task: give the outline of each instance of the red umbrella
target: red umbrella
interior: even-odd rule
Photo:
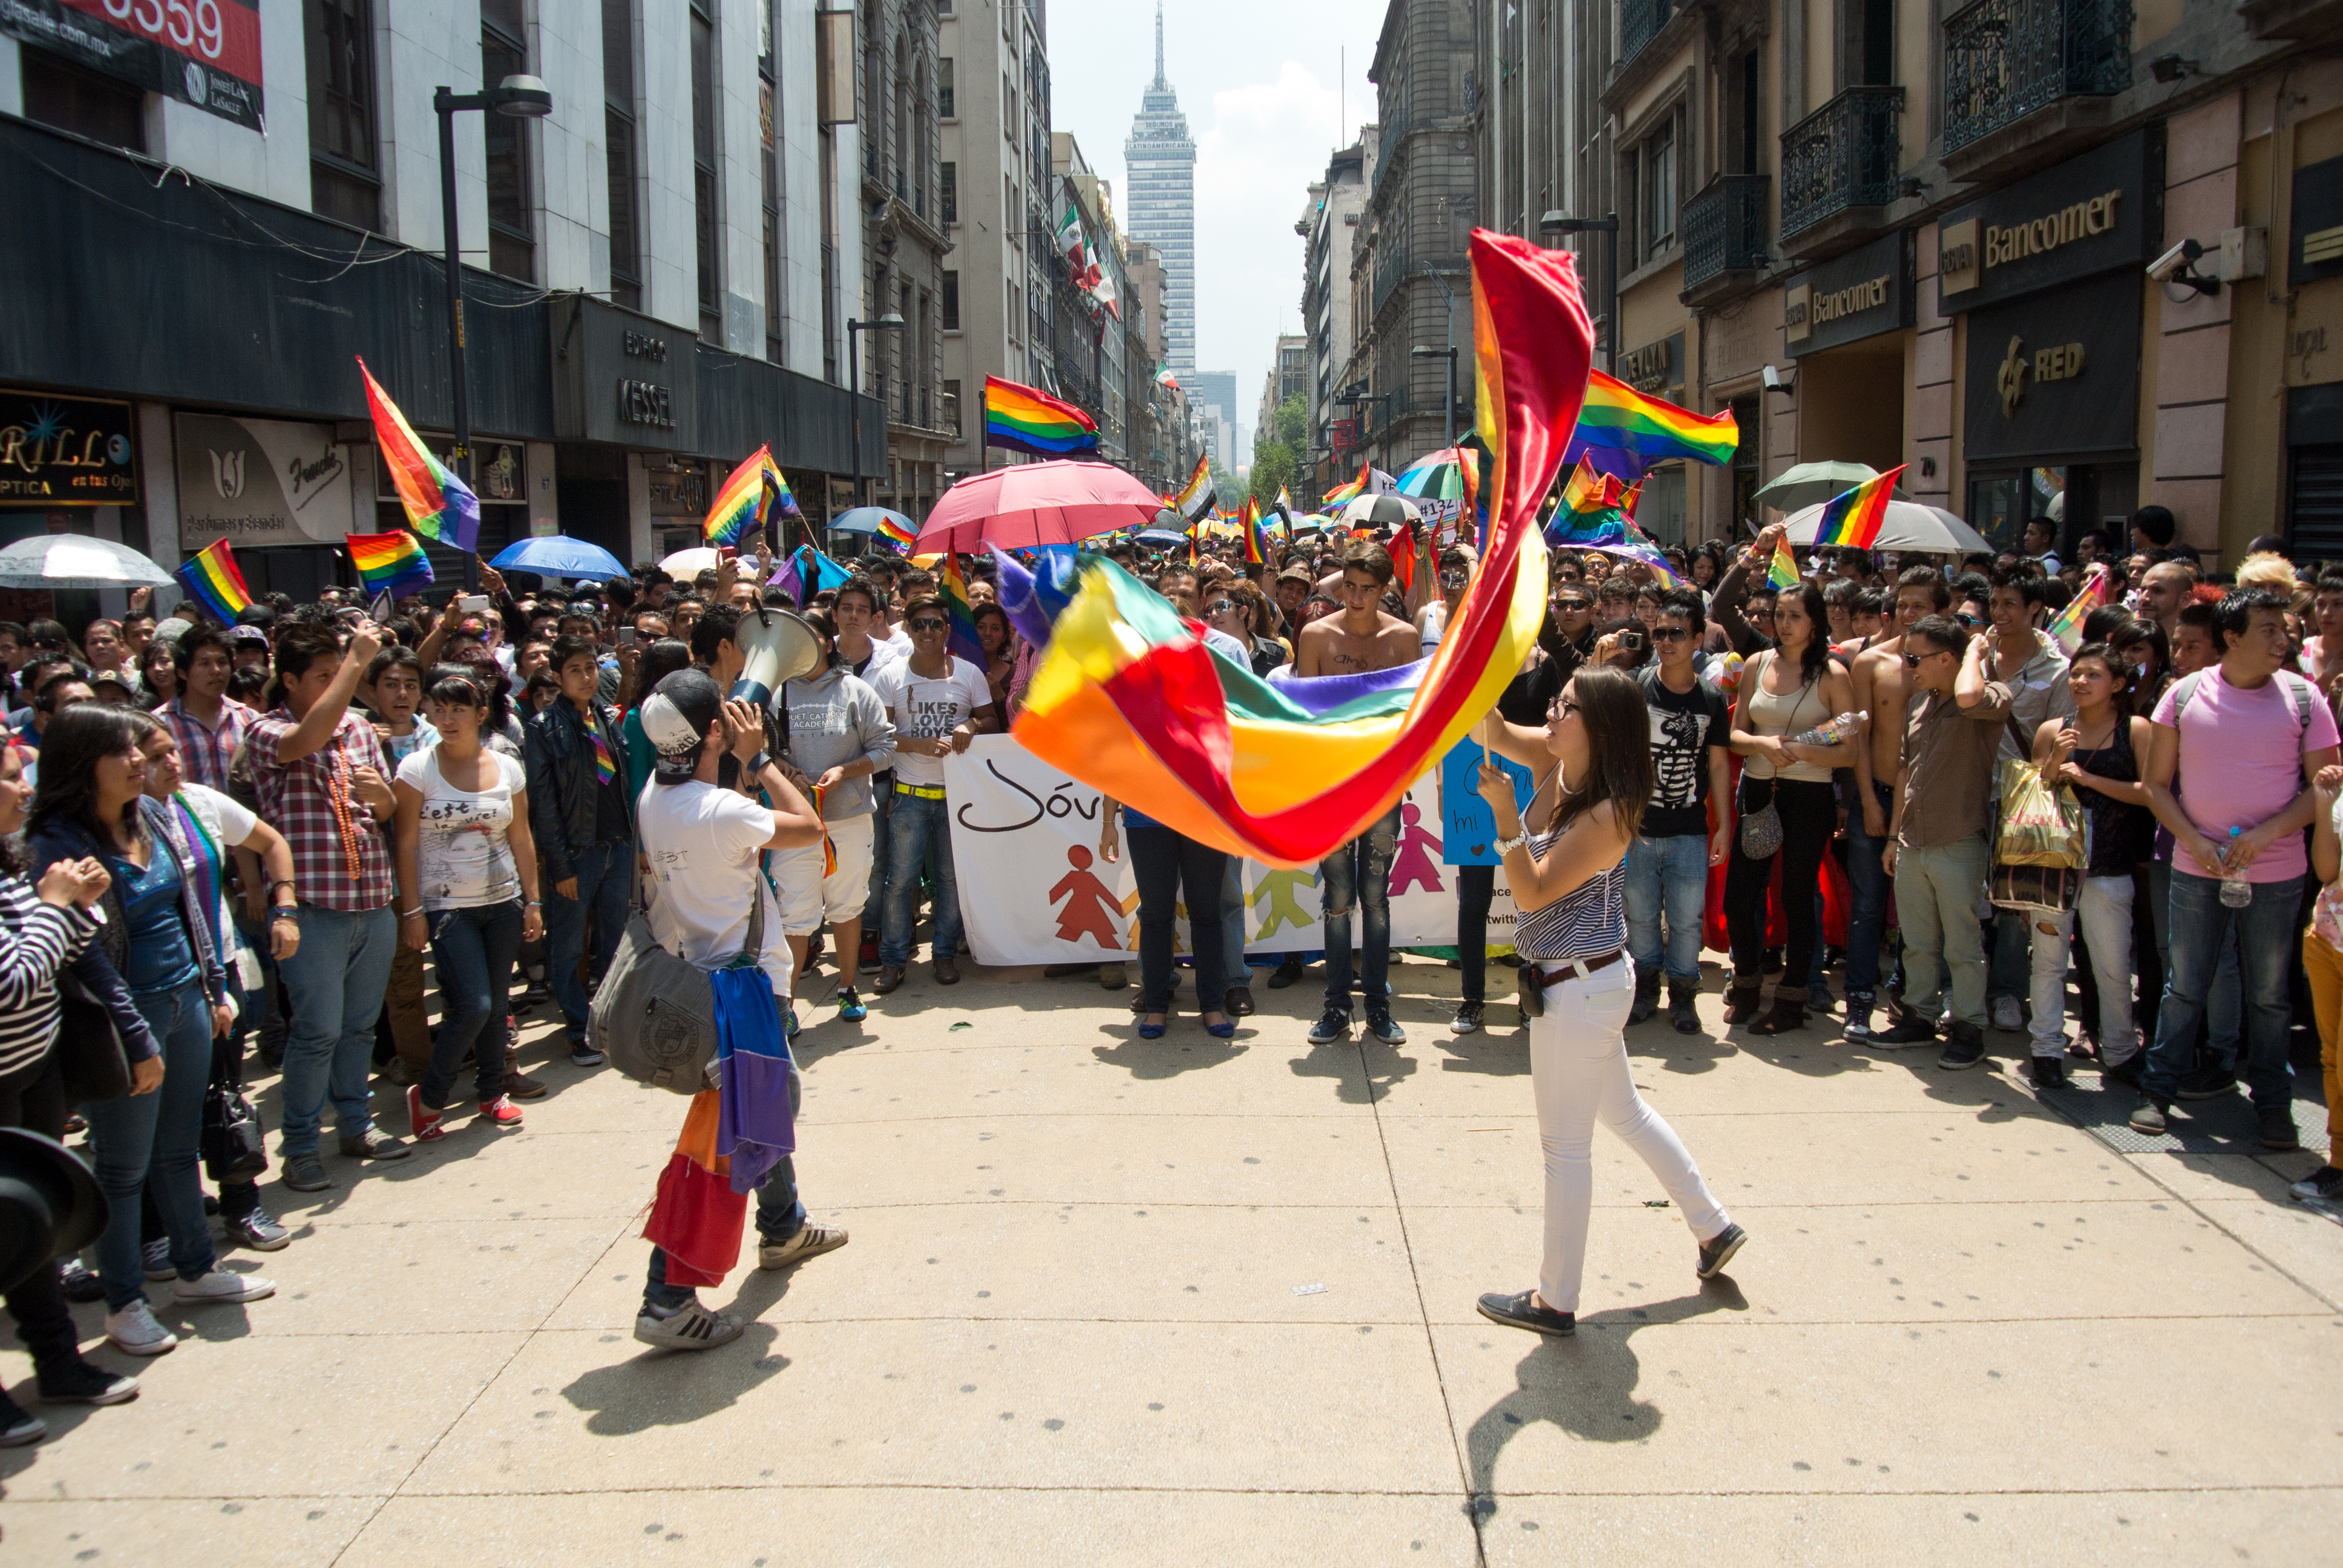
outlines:
[[[978,553],[989,543],[1009,549],[1074,543],[1089,537],[1151,524],[1162,506],[1162,499],[1121,468],[1099,461],[1055,460],[1010,466],[961,479],[936,501],[911,549],[913,554],[950,551]]]

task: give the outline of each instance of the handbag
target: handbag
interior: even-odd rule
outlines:
[[[108,1101],[128,1096],[132,1081],[126,1053],[111,1014],[68,970],[58,976],[61,1014],[56,1047],[61,1086],[66,1105],[76,1105]]]
[[[689,1096],[717,1086],[717,1030],[712,988],[707,971],[662,947],[650,930],[645,909],[637,903],[589,1009],[588,1039],[619,1073],[634,1081]],[[762,951],[764,889],[756,884],[749,931],[739,962],[754,963]],[[761,884],[761,868],[753,872]]]
[[[200,1147],[206,1171],[216,1183],[251,1180],[266,1173],[267,1163],[263,1131],[256,1111],[238,1088],[216,1081],[207,1087],[203,1110]]]
[[[1754,860],[1767,860],[1781,850],[1784,838],[1783,827],[1777,808],[1770,793],[1766,804],[1755,811],[1741,810],[1737,830],[1739,849],[1744,856]],[[1745,804],[1748,779],[1745,772],[1741,784]]]

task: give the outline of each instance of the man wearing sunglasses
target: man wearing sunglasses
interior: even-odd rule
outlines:
[[[1662,595],[1651,638],[1656,658],[1634,672],[1650,710],[1654,787],[1641,825],[1627,851],[1624,898],[1629,950],[1635,964],[1636,990],[1628,1022],[1641,1022],[1656,1013],[1663,968],[1666,975],[1671,1024],[1681,1033],[1695,1033],[1700,1026],[1696,1010],[1703,913],[1710,869],[1725,862],[1735,835],[1727,759],[1731,739],[1731,712],[1723,693],[1698,673],[1694,660],[1705,627],[1700,595],[1694,588],[1673,588]],[[1707,802],[1720,802],[1719,821],[1713,834],[1708,828]]]

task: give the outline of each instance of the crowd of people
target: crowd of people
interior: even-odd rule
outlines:
[[[267,1279],[218,1267],[219,1244],[275,1252],[293,1240],[262,1201],[266,1143],[243,1091],[246,1043],[281,1077],[275,1170],[284,1190],[316,1193],[463,1130],[517,1130],[548,1086],[517,1061],[518,1015],[540,1003],[558,1016],[571,1069],[597,1070],[590,1000],[637,904],[693,964],[762,968],[792,1036],[827,1008],[857,1024],[926,957],[933,983],[950,987],[984,898],[955,876],[945,758],[1011,724],[1039,666],[982,559],[968,565],[975,659],[953,650],[955,608],[934,571],[882,553],[800,601],[761,548],[679,582],[649,564],[613,582],[528,586],[482,568],[480,593],[371,608],[346,589],[256,603],[229,627],[133,602],[121,619],[0,625],[11,731],[0,779],[0,1121],[56,1135],[81,1128],[111,1217],[94,1251],[7,1293],[44,1400],[118,1402],[137,1384],[80,1356],[67,1302],[103,1300],[106,1342],[136,1357],[173,1348],[147,1286],[183,1307],[266,1299]],[[2089,530],[2065,562],[2039,520],[2018,549],[1956,558],[1826,550],[1794,587],[1770,583],[1780,524],[1736,548],[1553,551],[1542,634],[1477,737],[1527,774],[1480,773],[1517,920],[1490,947],[1497,866],[1458,867],[1456,1035],[1492,1027],[1491,964],[1518,969],[1548,1168],[1547,1251],[1536,1290],[1481,1303],[1496,1321],[1567,1332],[1585,1242],[1587,1137],[1599,1116],[1649,1161],[1695,1232],[1705,1277],[1745,1241],[1625,1072],[1624,1031],[1658,1017],[1696,1034],[1703,948],[1725,952],[1727,1037],[1829,1027],[1853,1045],[1932,1049],[1946,1071],[1984,1061],[1992,1031],[2022,1038],[2033,1083],[2059,1091],[2079,1068],[2137,1095],[2133,1127],[2163,1131],[2181,1103],[2248,1091],[2266,1149],[2296,1148],[2288,1038],[2300,1010],[2316,1018],[2332,1108],[2343,1010],[2343,576],[2309,577],[2262,548],[2217,583],[2152,506],[2121,542]],[[1135,1030],[1160,1039],[1176,1012],[1178,911],[1187,911],[1193,1011],[1217,1037],[1256,1010],[1252,966],[1279,990],[1323,975],[1310,1044],[1407,1040],[1393,1006],[1390,878],[1401,825],[1397,806],[1320,866],[1324,951],[1248,956],[1241,864],[1111,799],[1098,853],[1130,858],[1140,900]],[[1120,538],[1093,546],[1161,594],[1231,666],[1274,681],[1356,676],[1413,664],[1437,648],[1479,568],[1473,545],[1426,525],[1375,538],[1328,532],[1249,565],[1232,541],[1158,555]],[[1996,853],[2010,791],[2031,776],[2088,822],[2080,865],[2012,866]],[[775,605],[803,615],[820,666],[756,708],[725,701],[748,663],[749,618]],[[655,1250],[636,1333],[649,1344],[701,1349],[738,1334]],[[781,1268],[845,1243],[845,1231],[809,1221],[786,1154],[759,1189],[759,1262]],[[2113,587],[2071,650],[2046,628],[2097,569]],[[0,1442],[36,1441],[42,1423],[0,1398]],[[2343,1172],[2328,1164],[2298,1195],[2343,1199]]]

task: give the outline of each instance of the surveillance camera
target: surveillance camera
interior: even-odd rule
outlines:
[[[2147,266],[2146,274],[2150,280],[2163,282],[2174,277],[2204,254],[2204,247],[2193,238],[2185,238]]]
[[[1768,392],[1792,393],[1795,390],[1793,383],[1785,380],[1780,370],[1773,365],[1769,364],[1763,367],[1761,374],[1761,382],[1764,388]]]

